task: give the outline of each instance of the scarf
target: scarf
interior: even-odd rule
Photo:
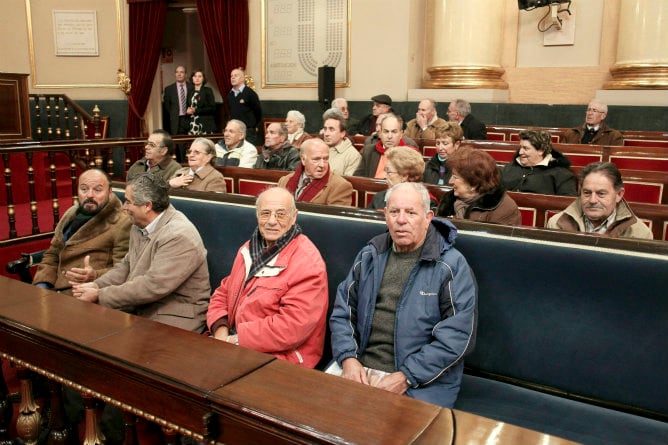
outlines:
[[[383,156],[386,150],[386,149],[383,144],[382,141],[379,140],[376,145],[376,151],[378,151]],[[402,136],[397,146],[406,146],[406,144],[403,138]],[[414,149],[416,148],[412,147],[410,147]]]
[[[71,236],[72,236],[86,223],[96,215],[92,214],[85,214],[78,209],[76,214],[71,222],[68,226],[63,232],[63,239],[66,243]]]
[[[331,169],[328,168],[327,174],[320,179],[312,179],[310,183],[305,187],[300,196],[296,198],[296,202],[310,202],[327,184],[329,180]],[[299,184],[299,180],[304,170],[303,164],[299,164],[293,175],[284,187],[294,195]]]
[[[252,261],[245,283],[247,284],[249,280],[253,278],[258,271],[268,264],[269,261],[273,258],[291,242],[295,238],[302,233],[300,226],[296,224],[275,242],[275,243],[268,247],[264,247],[265,242],[260,233],[258,228],[256,228],[250,240],[249,247],[249,251]]]

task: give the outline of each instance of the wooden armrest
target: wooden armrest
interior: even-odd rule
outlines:
[[[19,275],[21,281],[28,283],[32,283],[32,277],[30,272],[30,268],[40,263],[43,257],[45,250],[28,253],[22,253],[21,258],[7,263],[6,266],[6,272]]]

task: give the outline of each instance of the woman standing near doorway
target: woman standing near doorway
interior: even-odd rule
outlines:
[[[191,76],[191,81],[194,87],[187,100],[189,106],[186,111],[191,120],[189,134],[194,135],[216,133],[216,127],[214,115],[215,113],[215,99],[212,89],[206,86],[206,78],[202,70],[195,70]]]

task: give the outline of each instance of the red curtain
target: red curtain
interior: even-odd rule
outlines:
[[[129,73],[132,87],[127,99],[129,104],[126,137],[136,137],[143,136],[143,117],[148,105],[152,85],[160,58],[163,34],[166,22],[167,0],[127,0],[129,5]]]
[[[231,87],[230,80],[230,72],[235,68],[246,67],[249,29],[248,0],[221,0],[217,1],[205,0],[197,0],[197,9],[204,42],[208,57],[218,86],[223,97]]]

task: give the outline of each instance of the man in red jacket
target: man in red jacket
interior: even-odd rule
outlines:
[[[327,276],[325,264],[317,248],[301,231],[300,227],[296,224],[297,212],[293,195],[284,188],[274,187],[263,192],[258,197],[256,206],[258,225],[250,240],[240,248],[229,276],[224,278],[212,296],[207,314],[207,325],[215,338],[255,350],[271,354],[280,359],[311,368],[315,367],[323,354],[328,297]]]

